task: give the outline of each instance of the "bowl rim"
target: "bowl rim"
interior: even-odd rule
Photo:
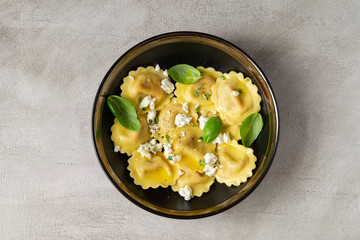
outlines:
[[[91,117],[93,143],[98,159],[103,170],[113,184],[120,192],[124,196],[133,203],[139,207],[147,211],[161,216],[178,219],[194,219],[208,217],[225,211],[236,205],[247,197],[256,189],[267,173],[270,168],[277,150],[280,130],[280,121],[276,98],[275,97],[271,86],[266,76],[261,69],[252,58],[239,47],[228,41],[219,37],[206,33],[191,31],[176,31],[161,34],[148,38],[135,45],[121,55],[108,70],[100,84],[96,93],[92,109],[92,119]],[[274,107],[275,117],[275,121],[274,123],[276,128],[275,135],[273,152],[272,152],[267,165],[263,172],[259,177],[257,181],[253,184],[252,188],[232,203],[226,205],[221,208],[216,209],[212,211],[195,215],[176,215],[176,212],[185,212],[178,210],[170,210],[175,214],[170,214],[158,211],[140,203],[127,194],[114,180],[106,168],[101,158],[97,145],[95,123],[95,115],[98,99],[100,97],[100,93],[107,79],[117,65],[132,51],[156,40],[167,37],[177,37],[175,36],[194,37],[200,37],[210,39],[226,45],[240,52],[251,62],[263,79],[268,88]]]

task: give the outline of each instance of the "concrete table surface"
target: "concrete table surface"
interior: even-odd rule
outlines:
[[[0,0],[0,157],[0,239],[360,239],[360,104],[360,5],[358,1],[188,1],[26,1]],[[93,146],[91,134],[91,114],[94,97],[102,78],[113,63],[128,49],[144,39],[162,33],[181,30],[206,32],[229,40],[247,52],[261,67],[270,80],[279,105],[281,128],[278,150],[270,171],[256,190],[242,202],[224,213],[198,220],[178,220],[165,218],[146,212],[125,199],[110,182],[99,165]]]

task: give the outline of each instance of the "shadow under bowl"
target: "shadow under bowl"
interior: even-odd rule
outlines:
[[[132,202],[144,209],[162,216],[177,218],[198,218],[213,215],[230,208],[244,199],[254,190],[263,178],[271,165],[277,147],[279,128],[278,112],[275,99],[270,86],[264,74],[251,58],[240,49],[232,44],[220,38],[208,34],[193,32],[174,32],[156,36],[139,43],[120,57],[110,69],[104,78],[97,92],[94,103],[92,124],[94,144],[101,164],[107,175],[120,192]],[[258,88],[262,99],[260,112],[264,121],[264,128],[252,147],[257,158],[256,167],[253,171],[253,176],[239,186],[228,187],[215,181],[208,193],[203,194],[200,198],[196,197],[186,202],[179,194],[172,191],[170,187],[145,190],[135,184],[127,169],[129,157],[125,154],[115,153],[110,131],[114,118],[106,103],[106,96],[113,95],[120,95],[120,86],[123,82],[123,78],[132,70],[136,70],[139,66],[154,66],[158,63],[163,70],[180,63],[184,63],[194,66],[214,67],[217,71],[226,72],[234,71],[243,73],[245,77],[249,77]]]

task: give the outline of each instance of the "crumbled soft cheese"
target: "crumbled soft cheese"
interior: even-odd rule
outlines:
[[[162,145],[163,147],[162,143],[157,143],[151,146],[153,147],[149,150],[154,154],[158,153],[156,152],[161,152],[162,150]]]
[[[205,165],[204,171],[207,176],[212,177],[215,173],[218,168],[218,167],[211,166]]]
[[[151,153],[155,154],[160,151],[162,151],[162,145],[161,143],[157,143],[156,139],[153,139],[141,145],[140,146],[137,151],[144,157],[151,158]]]
[[[233,96],[238,96],[239,94],[239,92],[237,91],[232,91],[231,94]]]
[[[156,133],[159,129],[160,128],[158,124],[154,124],[149,126],[150,128],[150,132],[153,134],[150,136],[154,137],[155,131]]]
[[[155,145],[156,143],[156,139],[153,139],[149,141],[150,144]]]
[[[174,103],[177,103],[177,100],[175,98]]]
[[[186,112],[184,113],[189,113],[188,102],[185,102],[183,105],[183,110]]]
[[[214,110],[210,111],[215,115],[218,113]]]
[[[168,77],[168,73],[166,68],[165,71],[163,73],[164,76],[167,77]]]
[[[217,159],[218,159],[216,155],[212,153],[206,153],[204,157],[205,161],[205,164],[208,165],[212,165],[216,163]]]
[[[172,145],[170,143],[168,144],[164,144],[163,146],[164,150],[164,154],[166,158],[167,158],[172,155],[173,155]]]
[[[172,160],[170,161],[174,162],[177,162],[181,160],[181,155],[172,155]]]
[[[151,97],[149,94],[148,96],[147,96],[143,99],[139,105],[139,108],[142,109],[147,107],[150,106],[150,109],[153,110],[155,109],[155,103],[156,99]]]
[[[213,176],[218,168],[219,167],[215,166],[214,165],[218,159],[216,155],[212,153],[206,153],[204,157],[205,161],[205,166],[204,171],[206,175],[210,177]]]
[[[115,146],[114,148],[114,152],[119,152],[120,150],[120,146]]]
[[[150,147],[151,144],[150,143],[146,143],[141,145],[140,146],[137,151],[143,156],[141,157],[146,157],[150,159],[151,158]]]
[[[228,132],[224,133],[220,133],[217,137],[212,143],[216,144],[216,143],[218,144],[227,143],[227,144],[230,143],[230,137]]]
[[[129,74],[129,78],[132,80],[134,80],[134,77],[130,75]]]
[[[174,164],[174,162],[177,162],[181,160],[181,156],[179,155],[174,155],[173,152],[172,146],[169,142],[169,144],[165,144],[163,145],[164,151],[164,156],[168,159],[171,164]],[[172,160],[169,159],[170,156]]]
[[[155,70],[159,72],[160,70],[160,66],[157,64],[156,63]]]
[[[184,171],[180,169],[179,168],[178,172],[181,177],[184,173]]]
[[[153,97],[149,105],[150,110],[154,110],[155,108],[155,103],[156,99],[154,98]]]
[[[150,119],[153,123],[156,116],[156,110],[155,110],[153,111],[148,112],[147,118],[147,122],[149,123]]]
[[[170,110],[169,110],[165,113],[170,114]]]
[[[181,136],[184,137],[185,137],[185,132],[183,131],[181,131]]]
[[[176,115],[175,120],[175,124],[177,127],[181,127],[189,125],[192,119],[192,117],[189,117],[185,114],[180,114],[180,113]]]
[[[188,201],[192,198],[192,190],[190,186],[188,185],[187,184],[184,188],[180,188],[179,191],[180,196],[184,197],[185,200]]]
[[[230,143],[230,139],[229,132],[227,132],[223,134],[223,139],[226,144],[229,144]]]
[[[173,83],[168,79],[170,78],[164,78],[161,82],[161,87],[164,92],[168,94],[172,93],[173,92],[175,88]]]
[[[209,119],[205,114],[201,116],[200,117],[198,120],[200,129],[203,129],[206,123]]]

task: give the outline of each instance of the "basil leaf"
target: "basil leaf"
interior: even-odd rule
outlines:
[[[140,122],[137,118],[136,110],[134,106],[127,100],[119,96],[113,95],[112,95],[107,98],[107,104],[111,111],[117,119],[121,125],[130,130],[135,131],[140,131],[141,126]]]
[[[220,134],[222,126],[222,123],[221,119],[217,116],[215,116],[206,122],[206,123],[203,129],[203,140],[206,144],[207,143],[211,142],[216,139],[216,137]]]
[[[249,147],[256,139],[260,133],[262,129],[263,125],[263,122],[261,114],[257,113],[252,113],[254,114],[249,115],[243,122],[240,129],[240,132],[242,143],[245,147]]]
[[[178,64],[168,69],[168,73],[174,81],[184,84],[192,84],[198,81],[201,77],[201,73],[195,68],[189,65],[185,64]]]

